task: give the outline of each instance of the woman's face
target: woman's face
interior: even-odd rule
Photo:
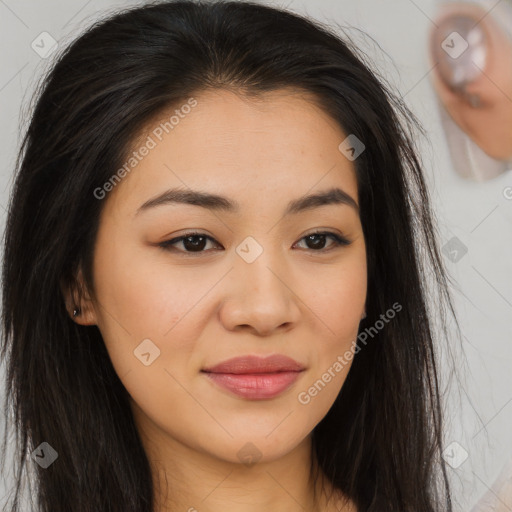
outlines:
[[[164,114],[132,148],[139,155],[125,167],[131,170],[106,194],[94,255],[95,302],[85,303],[79,323],[98,325],[115,369],[130,395],[136,424],[159,458],[167,449],[185,448],[231,462],[273,460],[297,447],[328,412],[340,390],[351,366],[344,354],[353,349],[366,298],[367,280],[365,242],[358,210],[358,193],[354,165],[338,147],[347,136],[332,119],[300,95],[282,91],[266,94],[263,101],[245,100],[228,91],[207,91],[195,97],[197,104]],[[213,375],[203,371],[233,357],[283,355],[295,360],[303,370],[254,376],[255,370],[240,365]],[[201,205],[181,202],[173,191],[220,196],[224,199],[204,199]],[[337,245],[336,236],[350,240],[350,245]],[[202,235],[171,242],[192,232]],[[333,235],[307,237],[316,231]],[[332,191],[321,199],[307,198]],[[162,127],[174,113],[173,123]]]

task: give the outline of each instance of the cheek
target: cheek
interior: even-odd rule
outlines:
[[[199,323],[190,320],[202,312],[200,300],[205,293],[206,284],[196,285],[183,277],[179,267],[164,264],[164,260],[150,261],[147,250],[143,253],[136,249],[115,254],[111,252],[106,259],[98,250],[98,261],[116,262],[97,266],[98,298],[101,303],[99,327],[113,366],[132,400],[162,426],[182,423],[181,419],[172,418],[172,411],[180,410],[181,418],[198,417],[201,412],[200,407],[192,401],[183,386],[188,384],[191,378],[190,359],[194,351],[201,327]]]
[[[338,272],[330,272],[323,279],[318,275],[316,291],[310,296],[310,307],[316,313],[317,327],[324,334],[318,336],[312,356],[316,359],[314,372],[316,378],[328,383],[329,390],[322,393],[326,404],[333,400],[341,387],[352,364],[356,342],[367,293],[367,271],[366,262],[363,251],[352,254],[350,264],[340,265]]]
[[[323,321],[326,336],[325,340],[332,340],[336,344],[349,337],[357,330],[366,299],[367,287],[367,277],[366,256],[363,247],[361,249],[348,254],[346,259],[333,267],[319,267],[307,280],[303,278],[305,294],[308,299],[308,304],[316,314],[319,321]]]
[[[127,331],[136,337],[162,337],[191,307],[189,303],[199,299],[199,291],[195,292],[196,287],[188,278],[183,280],[183,269],[176,265],[169,265],[159,252],[158,248],[147,248],[131,247],[128,242],[124,251],[98,249],[95,265],[96,287],[102,306],[99,313],[108,313],[104,317],[107,324],[115,320]],[[115,247],[124,245],[119,241]],[[187,277],[192,275],[188,272]]]
[[[342,272],[341,276],[330,280],[323,294],[317,298],[320,302],[319,309],[328,320],[332,330],[339,336],[343,337],[344,333],[351,332],[355,324],[359,322],[366,298],[366,274],[362,272],[348,271]]]
[[[97,308],[98,318],[98,325],[113,364],[120,377],[135,369],[137,374],[142,370],[141,379],[146,380],[144,371],[149,370],[153,373],[155,368],[180,367],[179,361],[192,351],[190,340],[197,338],[195,334],[198,324],[187,322],[187,315],[192,315],[205,291],[205,284],[196,285],[189,279],[182,279],[183,270],[178,266],[167,265],[164,258],[149,258],[148,248],[140,249],[117,240],[112,246],[98,244],[98,248],[95,258],[95,283],[99,304]],[[139,356],[150,351],[149,360],[154,361],[146,369]],[[124,251],[115,251],[115,247],[124,247]]]

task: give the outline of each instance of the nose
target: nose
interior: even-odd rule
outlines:
[[[285,332],[291,329],[298,323],[301,313],[300,303],[304,304],[306,298],[300,296],[303,292],[299,289],[298,284],[294,279],[292,273],[285,263],[279,263],[275,257],[270,256],[270,251],[264,251],[257,259],[249,263],[241,257],[235,257],[234,267],[228,277],[229,283],[226,287],[226,294],[220,308],[219,316],[226,329],[233,331],[249,331],[259,336],[267,336],[277,331]]]

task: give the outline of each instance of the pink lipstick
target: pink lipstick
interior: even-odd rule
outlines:
[[[233,358],[211,367],[201,370],[214,383],[238,396],[249,399],[256,400],[270,399],[282,393],[296,381],[305,367],[296,361],[284,355],[274,355],[264,358],[256,356],[246,356]]]

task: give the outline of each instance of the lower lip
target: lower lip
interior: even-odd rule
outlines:
[[[300,376],[302,372],[292,371],[274,373],[264,374],[234,374],[206,373],[209,378],[221,387],[228,390],[234,394],[241,397],[254,400],[263,399],[267,399],[275,397],[287,390]]]

